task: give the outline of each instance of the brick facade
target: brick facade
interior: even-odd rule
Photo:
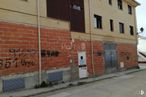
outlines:
[[[73,43],[71,43],[71,32],[64,30],[58,30],[45,28],[41,28],[41,44],[42,48],[41,52],[42,58],[42,70],[48,70],[60,68],[69,67],[71,66],[70,61],[71,57],[74,62],[74,64],[78,69],[78,52],[81,51],[86,51],[87,61],[87,65],[89,76],[92,76],[94,71],[95,75],[100,75],[104,74],[105,70],[104,54],[103,43],[99,41],[92,41],[93,47],[93,63],[92,65],[91,42],[87,41],[75,39]],[[0,43],[1,41],[0,48],[0,75],[2,76],[12,74],[31,72],[38,71],[38,36],[37,27],[30,26],[26,25],[9,23],[4,22],[0,22]],[[121,61],[125,63],[124,64],[125,68],[131,68],[137,66],[137,62],[136,45],[132,44],[124,44],[121,43],[117,44],[118,59],[119,65]]]
[[[136,67],[138,66],[137,55],[137,48],[135,44],[118,44],[117,48],[118,54],[119,62],[124,62],[125,67],[126,69]]]
[[[38,69],[38,35],[37,28],[35,27],[25,25],[8,23],[4,22],[0,22],[0,75],[2,76],[12,74],[22,73],[29,72],[37,71]],[[70,40],[71,39],[70,34],[68,31],[58,30],[60,31],[47,29],[43,28],[45,29],[41,29],[41,34],[42,54],[42,69],[48,69],[46,70],[53,68],[67,67],[69,66]]]

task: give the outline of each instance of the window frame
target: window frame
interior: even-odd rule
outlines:
[[[117,4],[119,9],[122,10],[123,10],[123,4],[122,0],[117,0]]]
[[[132,6],[128,5],[128,14],[132,14]]]
[[[122,34],[126,33],[125,32],[124,23],[120,22],[119,23],[119,32]]]
[[[109,5],[112,5],[112,0],[108,0]]]
[[[114,23],[113,19],[110,19],[110,31],[113,32],[114,30]]]
[[[129,28],[130,35],[134,36],[134,27],[130,25]]]
[[[101,29],[102,29],[102,16],[101,16],[94,14],[94,28]]]

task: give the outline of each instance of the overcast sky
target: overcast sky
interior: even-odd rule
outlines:
[[[144,29],[144,32],[141,34],[140,35],[146,36],[146,0],[137,0],[137,3],[138,1],[141,5],[136,8],[137,14],[136,13],[137,17],[137,22],[138,32],[141,27],[145,28]]]

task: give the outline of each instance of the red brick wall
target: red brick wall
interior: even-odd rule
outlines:
[[[63,67],[70,67],[70,59],[72,55],[75,66],[78,67],[78,51],[86,51],[87,62],[87,66],[89,74],[89,76],[93,76],[93,66],[95,71],[95,75],[100,75],[104,74],[105,69],[104,64],[104,51],[102,42],[98,41],[92,41],[93,45],[93,61],[94,67],[91,63],[91,43],[90,41],[78,40],[74,40],[74,41],[71,46],[71,34],[69,31],[63,30],[56,30],[52,29],[42,28],[41,31],[41,36],[42,56],[42,69],[44,70],[55,69]],[[3,22],[0,22],[0,75],[4,75],[29,72],[37,71],[38,69],[38,36],[37,27],[19,24],[15,24]],[[136,66],[137,66],[137,60],[136,45],[132,44],[118,44],[117,47],[118,56],[119,62],[124,62],[125,66],[125,68],[130,68]]]
[[[30,72],[38,70],[38,35],[37,28],[35,27],[29,26],[27,25],[15,24],[3,22],[0,22],[0,75],[6,75],[10,74],[21,73]],[[57,31],[58,30],[41,29],[41,38],[42,48],[45,52],[57,52],[57,56],[54,56],[54,54],[50,53],[52,55],[46,55],[42,57],[42,68],[45,69],[57,68],[64,67],[68,67],[69,63],[69,58],[68,56],[70,52],[69,48],[70,46],[70,32],[61,30]]]
[[[102,43],[97,41],[94,41],[93,44],[93,53],[94,51],[93,55],[93,59],[94,69],[96,71],[93,71],[93,67],[91,60],[92,62],[91,51],[92,53],[91,48],[91,43],[90,41],[76,40],[75,40],[74,44],[73,48],[74,46],[74,51],[73,53],[75,64],[78,65],[78,53],[76,52],[81,51],[86,51],[87,63],[87,65],[89,76],[93,76],[93,72],[96,74],[94,75],[100,75],[104,74],[104,65],[103,54],[103,50]],[[101,55],[97,55],[97,52],[101,52],[102,53]]]
[[[118,44],[117,48],[118,54],[119,62],[124,62],[125,68],[130,68],[138,66],[137,59],[137,49],[135,44]]]
[[[33,27],[22,25],[8,23],[2,22],[0,22],[0,75],[6,75],[12,73],[12,74],[19,73],[29,72],[32,71],[37,70],[38,66],[38,62],[37,39],[37,29]]]
[[[64,67],[68,67],[70,66],[69,59],[70,61],[70,57],[69,54],[70,56],[71,42],[71,36],[70,38],[71,34],[70,36],[71,33],[67,31],[59,30],[60,31],[54,30],[44,29],[40,32],[42,32],[41,35],[42,35],[41,40],[42,38],[42,49],[46,51],[45,53],[46,53],[45,57],[42,57],[42,63],[43,69],[48,70],[48,69],[57,68]],[[56,56],[48,56],[52,53],[48,54],[47,52],[52,52],[54,51],[58,52],[58,55]]]

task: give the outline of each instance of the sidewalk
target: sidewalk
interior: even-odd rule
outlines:
[[[81,82],[86,83],[88,83],[101,80],[107,79],[120,76],[127,74],[128,74],[141,71],[145,69],[131,69],[133,70],[128,70],[116,73],[109,74],[98,77],[85,79],[77,80],[79,81],[70,82],[62,84],[56,85],[52,87],[43,88],[35,89],[24,90],[22,91],[11,92],[0,94],[0,97],[27,97],[33,95],[35,95],[47,92],[53,91],[55,90],[69,87],[70,84],[75,85],[79,84],[77,83],[83,83]]]

